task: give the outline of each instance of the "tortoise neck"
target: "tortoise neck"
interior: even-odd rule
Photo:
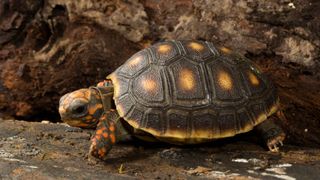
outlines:
[[[100,93],[101,100],[104,110],[104,112],[106,112],[110,110],[110,109],[114,109],[115,107],[113,99],[114,90],[113,86],[108,86],[100,87],[102,86],[98,86],[94,87],[90,87],[90,89],[94,89],[94,90],[98,91],[99,95]]]

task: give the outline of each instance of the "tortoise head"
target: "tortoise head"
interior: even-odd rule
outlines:
[[[100,118],[105,111],[111,108],[112,97],[113,93],[113,88],[103,87],[92,87],[85,89],[81,89],[68,93],[61,97],[59,104],[59,111],[62,121],[63,121],[71,126],[86,128],[94,128],[97,124]]]

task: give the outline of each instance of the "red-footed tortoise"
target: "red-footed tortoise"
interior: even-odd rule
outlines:
[[[267,118],[279,110],[279,100],[274,85],[257,68],[250,60],[233,53],[228,48],[215,48],[212,43],[201,41],[168,41],[158,43],[135,54],[113,73],[108,76],[106,81],[100,83],[95,87],[79,90],[66,94],[61,98],[59,110],[62,120],[72,126],[97,129],[91,140],[90,154],[103,160],[113,145],[127,135],[132,135],[145,140],[160,141],[176,144],[193,144],[211,141],[216,139],[233,136],[237,134],[247,132],[254,128],[259,131],[271,151],[278,151],[278,145],[282,145],[285,135],[282,130]]]

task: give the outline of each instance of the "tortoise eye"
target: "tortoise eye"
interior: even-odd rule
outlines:
[[[79,105],[75,107],[72,109],[72,111],[74,114],[74,115],[78,116],[85,115],[87,112],[87,106],[85,105]]]

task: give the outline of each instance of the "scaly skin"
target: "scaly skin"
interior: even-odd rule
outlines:
[[[105,159],[106,156],[116,142],[116,122],[119,118],[119,115],[118,118],[115,114],[115,110],[110,110],[102,115],[97,126],[96,131],[91,140],[91,144],[92,143],[90,147],[89,154],[97,158],[101,159]]]

